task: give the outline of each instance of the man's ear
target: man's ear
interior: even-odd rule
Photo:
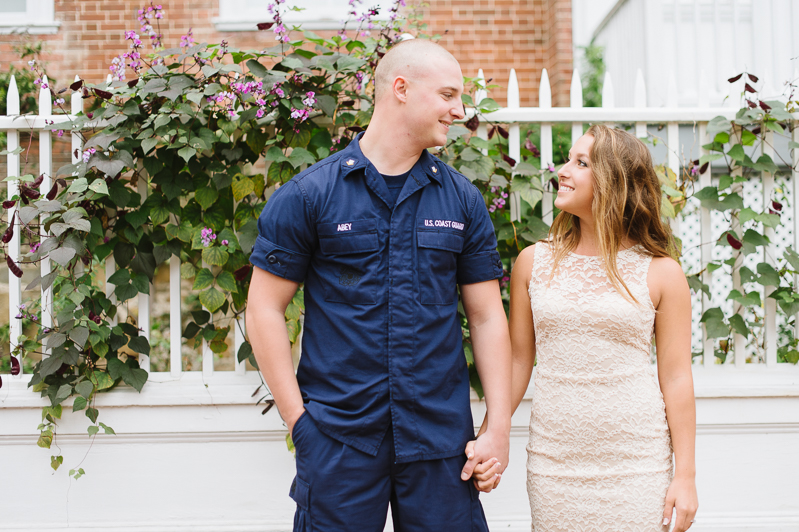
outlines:
[[[392,90],[395,98],[402,103],[407,103],[407,99],[408,83],[406,79],[402,76],[397,76],[394,80],[392,86]]]

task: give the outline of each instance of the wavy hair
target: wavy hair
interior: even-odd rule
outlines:
[[[659,180],[653,166],[651,154],[643,142],[627,132],[602,125],[592,125],[585,134],[595,137],[589,155],[593,179],[592,212],[597,242],[606,273],[613,287],[626,298],[638,303],[619,273],[616,260],[617,254],[625,241],[640,245],[655,257],[666,257],[672,255],[671,251],[676,249],[670,230],[661,218],[661,192]],[[560,212],[551,225],[548,238],[553,247],[553,277],[566,255],[577,247],[581,236],[580,220],[568,212]]]

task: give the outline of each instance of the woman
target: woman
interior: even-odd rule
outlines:
[[[512,390],[515,409],[521,403],[538,356],[528,447],[528,490],[534,531],[667,531],[675,508],[674,532],[690,529],[698,505],[694,477],[695,410],[690,353],[691,308],[689,287],[679,264],[668,255],[673,243],[668,230],[660,218],[661,191],[648,149],[641,141],[623,131],[595,124],[572,148],[567,163],[558,171],[559,187],[555,204],[561,211],[550,228],[549,239],[524,249],[514,265],[511,282],[510,324],[514,364]],[[478,486],[486,492],[498,484],[501,465],[488,462],[477,469]],[[650,362],[652,330],[656,339],[658,389]]]

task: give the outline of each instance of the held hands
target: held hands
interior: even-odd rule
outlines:
[[[487,431],[468,443],[465,450],[467,461],[463,469],[461,477],[464,482],[471,477],[477,490],[487,493],[498,487],[501,480],[501,476],[507,466],[509,455],[509,434],[497,434]]]
[[[665,503],[663,525],[671,523],[672,511],[676,509],[676,515],[672,532],[683,532],[688,530],[692,526],[698,507],[698,500],[695,482],[693,478],[675,477],[672,482],[667,492]]]

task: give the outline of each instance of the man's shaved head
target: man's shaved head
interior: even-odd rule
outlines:
[[[384,95],[390,92],[392,84],[397,76],[402,76],[410,81],[422,77],[437,64],[441,61],[450,61],[458,64],[457,60],[446,49],[431,41],[424,39],[408,39],[393,46],[379,62],[375,71],[375,102],[379,101]]]

